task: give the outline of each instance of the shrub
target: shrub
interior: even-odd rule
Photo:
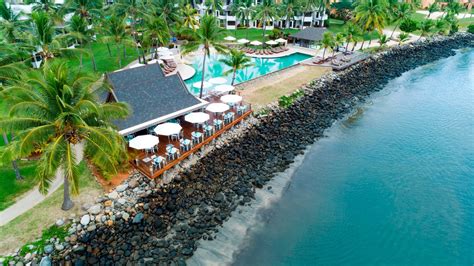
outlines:
[[[468,27],[467,32],[474,34],[474,24],[470,24]]]
[[[295,100],[303,96],[304,95],[304,91],[300,89],[297,90],[288,96],[285,95],[280,97],[279,100],[279,105],[284,108],[286,108],[292,105]]]
[[[401,22],[399,27],[401,31],[409,33],[416,31],[418,28],[418,26],[417,22],[411,19],[407,19]]]

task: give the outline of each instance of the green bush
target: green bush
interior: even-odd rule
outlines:
[[[399,27],[401,31],[409,33],[416,31],[418,29],[418,25],[416,21],[411,19],[407,19],[401,22]]]
[[[300,90],[297,90],[288,96],[285,95],[280,97],[279,100],[279,105],[284,108],[286,108],[292,105],[295,100],[303,96],[304,95],[304,91],[299,89]]]
[[[474,34],[474,24],[470,24],[468,27],[467,32]]]

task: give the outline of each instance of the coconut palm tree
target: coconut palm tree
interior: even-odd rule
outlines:
[[[191,28],[192,30],[196,30],[199,26],[199,22],[197,18],[198,14],[196,9],[195,9],[189,4],[188,4],[181,9],[182,21],[182,26],[184,26],[186,28]]]
[[[442,35],[446,34],[447,28],[448,28],[447,21],[445,19],[441,18],[439,19],[438,19],[434,22],[434,26],[435,28],[437,33]]]
[[[234,85],[235,81],[236,75],[237,70],[245,69],[246,68],[253,65],[253,64],[250,58],[245,55],[245,53],[235,49],[230,50],[230,56],[226,58],[220,59],[219,61],[230,67],[231,67],[231,69],[223,73],[226,75],[232,73],[233,73],[231,85]]]
[[[20,21],[20,17],[24,13],[20,12],[17,13],[12,10],[11,6],[7,4],[4,0],[0,0],[0,30],[3,34],[3,36],[8,42],[12,43],[16,42],[19,31],[25,30],[24,29],[25,24]]]
[[[419,28],[421,32],[421,33],[418,40],[425,36],[429,36],[432,31],[434,25],[432,20],[428,19],[424,19],[420,24]]]
[[[151,5],[151,6],[154,10],[154,14],[157,16],[161,16],[166,22],[168,26],[172,25],[176,22],[180,20],[180,9],[178,5],[177,6],[174,0],[152,0]]]
[[[64,6],[65,9],[69,12],[73,12],[77,15],[78,15],[82,18],[88,19],[89,24],[90,23],[90,19],[94,18],[98,18],[101,16],[103,4],[103,1],[99,0],[66,0]]]
[[[138,21],[141,16],[143,16],[143,10],[146,10],[141,0],[119,0],[116,2],[114,2],[113,9],[114,14],[121,17],[126,17],[130,18],[131,23],[130,21],[131,32],[132,36],[136,37],[137,33],[137,19]]]
[[[429,5],[427,11],[428,9],[428,14],[427,18],[430,18],[431,14],[440,10],[439,7],[438,3],[436,2],[433,3]]]
[[[346,38],[346,45],[345,49],[347,52],[350,41],[351,42],[355,42],[354,43],[352,50],[354,50],[354,48],[357,44],[356,35],[360,34],[359,33],[359,29],[355,23],[350,22],[348,23],[347,23],[345,28],[344,30],[344,34]]]
[[[463,8],[459,2],[453,1],[449,1],[445,8],[446,12],[446,17],[454,17],[460,13],[462,9]]]
[[[382,47],[386,46],[386,45],[390,39],[389,39],[387,35],[383,34],[381,35],[379,35],[379,39],[378,41],[380,45],[380,47]]]
[[[266,27],[268,22],[273,22],[277,17],[277,13],[275,8],[275,4],[273,0],[263,0],[261,4],[257,6],[256,7],[256,12],[254,16],[255,19],[259,20],[262,25],[263,30],[262,31],[262,44],[264,47],[265,43],[265,33]]]
[[[59,60],[46,63],[42,69],[29,72],[27,78],[19,81],[14,85],[5,89],[1,94],[12,102],[9,112],[9,116],[0,118],[0,131],[5,132],[16,132],[16,137],[4,150],[2,157],[13,159],[30,156],[34,151],[41,150],[40,158],[37,163],[37,175],[39,182],[39,188],[42,193],[46,193],[55,174],[60,168],[64,176],[64,194],[62,210],[70,210],[74,205],[70,197],[70,193],[75,194],[79,193],[78,181],[80,177],[78,155],[74,150],[74,145],[83,145],[85,155],[90,163],[106,174],[116,174],[118,164],[126,160],[124,140],[112,126],[111,121],[118,119],[125,118],[130,111],[125,103],[101,103],[97,97],[98,89],[104,89],[104,83],[83,72],[78,72],[68,67],[66,62]]]
[[[394,33],[399,26],[401,22],[411,17],[414,12],[411,5],[409,3],[403,2],[405,3],[397,3],[393,13],[393,22],[395,22],[395,26],[390,36],[390,38],[392,38]]]
[[[89,27],[85,17],[81,17],[80,15],[74,15],[71,19],[68,24],[68,33],[65,37],[71,37],[75,42],[79,44],[80,47],[84,49],[84,48],[88,47],[89,52],[94,71],[98,71],[97,70],[95,59],[92,47],[93,38],[94,34],[92,27]],[[83,62],[83,54],[80,54],[80,68],[82,68]]]
[[[361,26],[362,30],[369,33],[376,29],[381,35],[382,33],[387,21],[388,4],[386,0],[361,0],[356,2],[355,13],[355,22]],[[363,40],[361,48],[362,49],[364,42]],[[370,45],[370,39],[369,42]]]
[[[254,16],[255,12],[255,9],[253,5],[253,1],[251,0],[242,0],[238,1],[235,1],[233,5],[232,6],[232,10],[238,19],[243,22],[243,23],[248,29],[250,27],[250,19]],[[248,30],[247,28],[246,33],[246,37],[248,40]]]
[[[56,4],[54,0],[37,0],[39,1],[34,1],[33,4],[32,10],[35,11],[40,11],[51,12],[51,13],[55,12],[59,10],[59,5]]]
[[[205,0],[205,2],[204,3],[207,8],[208,14],[216,15],[218,11],[221,11],[223,6],[222,0]]]
[[[300,10],[301,16],[300,29],[303,29],[305,13],[314,11],[316,7],[321,2],[317,0],[304,0],[300,2]],[[319,7],[321,8],[320,4]]]
[[[323,53],[323,61],[325,58],[325,54],[327,49],[332,49],[330,48],[334,47],[334,37],[333,33],[332,33],[328,31],[323,34],[323,38],[321,42],[322,47],[324,48]]]
[[[154,49],[155,53],[154,57],[156,58],[158,56],[158,52],[157,47],[168,44],[171,36],[167,25],[164,19],[160,17],[149,17],[146,22],[145,25],[144,38],[144,42],[150,45]]]
[[[299,11],[300,9],[300,3],[296,0],[284,0],[282,5],[281,6],[281,13],[282,13],[281,17],[285,17],[285,27],[288,29],[290,25],[290,19],[293,19]]]
[[[340,32],[336,34],[334,40],[334,45],[335,49],[333,50],[338,51],[339,51],[339,46],[340,48],[341,44],[342,46],[345,39],[344,33]],[[333,52],[334,54],[334,51]]]
[[[216,17],[208,15],[202,16],[201,23],[199,29],[193,32],[193,40],[187,43],[182,46],[182,53],[187,54],[194,51],[201,50],[203,54],[203,63],[201,83],[200,92],[200,99],[203,95],[203,86],[205,78],[206,62],[206,58],[210,56],[211,48],[213,48],[219,52],[225,52],[226,48],[221,42],[223,38],[224,30],[219,27],[218,21]]]
[[[43,11],[36,11],[31,14],[32,22],[32,31],[28,37],[29,41],[32,46],[36,47],[36,55],[39,55],[45,61],[52,59],[52,58],[60,56],[65,57],[74,57],[85,52],[80,49],[71,49],[65,48],[66,46],[64,42],[61,41],[65,38],[55,35],[55,26],[53,21],[50,15]]]
[[[122,65],[121,49],[125,50],[127,45],[131,45],[135,43],[128,37],[130,36],[127,29],[126,30],[125,18],[117,16],[112,16],[106,20],[104,25],[103,32],[104,35],[101,39],[102,42],[107,43],[114,43],[116,47],[117,51],[117,62],[120,69]]]

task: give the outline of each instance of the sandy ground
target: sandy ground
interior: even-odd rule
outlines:
[[[289,94],[294,91],[313,80],[319,78],[324,74],[333,71],[329,68],[316,66],[310,66],[298,65],[298,66],[279,72],[273,74],[251,82],[238,86],[239,93],[244,97],[245,101],[251,103],[254,110],[256,110],[272,102],[277,101],[279,97]]]

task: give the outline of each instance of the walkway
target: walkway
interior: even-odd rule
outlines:
[[[36,187],[33,189],[11,206],[4,210],[0,212],[0,227],[6,224],[17,217],[26,212],[41,202],[47,197],[57,190],[63,183],[63,172],[60,170],[58,170],[53,181],[52,182],[48,194],[44,195],[39,192],[38,187]],[[77,158],[81,161],[83,156],[82,151],[82,147],[78,145],[74,147]]]

